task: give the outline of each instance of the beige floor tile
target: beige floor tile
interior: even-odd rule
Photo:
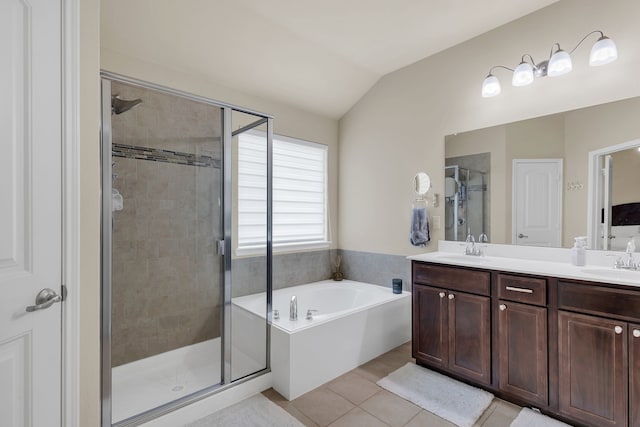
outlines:
[[[456,425],[435,415],[428,411],[422,410],[404,426],[407,427],[456,427]]]
[[[360,407],[374,416],[392,426],[399,427],[405,424],[421,411],[421,408],[385,390],[383,390],[361,404]]]
[[[474,427],[478,427],[483,425],[486,420],[490,417],[495,410],[496,406],[498,405],[499,399],[496,398],[495,397],[489,406],[483,413],[479,419],[478,419],[474,425]]]
[[[373,382],[353,372],[350,372],[341,376],[327,384],[326,387],[339,394],[357,406],[378,392],[382,389]]]
[[[500,399],[495,399],[491,406],[486,410],[488,411],[495,404],[494,410],[487,418],[483,420],[484,416],[478,420],[477,426],[488,427],[508,427],[517,416],[521,408],[518,406]]]
[[[319,427],[319,425],[301,412],[296,408],[289,402],[281,406],[287,411],[287,412],[293,416],[299,421],[306,427]]]
[[[360,408],[357,407],[352,410],[328,426],[331,427],[388,427],[389,425],[381,421],[372,415]]]
[[[379,380],[395,370],[393,366],[388,364],[383,361],[376,359],[370,361],[351,371],[357,374],[362,376],[370,381],[375,383]]]
[[[355,407],[353,404],[338,394],[325,387],[320,387],[292,401],[291,404],[297,409],[313,421],[322,426],[328,425]]]
[[[511,403],[500,399],[496,399],[497,401],[495,411],[500,413],[508,417],[516,418],[522,408],[517,405]]]
[[[278,404],[279,406],[283,406],[289,403],[289,401],[275,390],[272,388],[269,389],[262,392],[262,394],[267,398],[274,403]]]

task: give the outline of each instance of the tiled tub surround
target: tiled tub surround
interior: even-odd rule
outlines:
[[[114,212],[112,291],[112,365],[116,366],[220,336],[220,313],[221,293],[220,278],[221,258],[216,254],[215,240],[220,239],[220,217],[219,198],[221,185],[220,152],[220,108],[115,83],[112,91],[125,99],[141,98],[143,103],[122,114],[112,116],[115,174],[113,186],[123,196],[124,210]]]
[[[403,289],[409,291],[411,288],[411,265],[405,256],[346,250],[338,250],[342,257],[342,263],[341,270],[346,278],[357,281],[374,284],[387,287],[392,287],[392,278],[399,278],[403,280]],[[430,242],[431,245],[436,242]]]
[[[274,254],[273,259],[273,290],[324,280],[330,278],[332,270],[332,260],[335,256],[335,251],[325,250],[318,250],[314,251],[299,252],[284,254]],[[264,279],[266,271],[266,257],[262,256],[238,258],[233,260],[232,265],[233,297],[255,294],[265,291]]]

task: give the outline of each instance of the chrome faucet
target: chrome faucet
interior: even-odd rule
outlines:
[[[290,320],[297,320],[298,316],[297,311],[297,298],[295,295],[291,297],[290,304]]]

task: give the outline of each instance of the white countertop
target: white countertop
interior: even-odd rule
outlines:
[[[449,242],[439,241],[439,251],[416,255],[408,256],[410,260],[430,262],[520,273],[581,280],[603,283],[617,284],[640,287],[640,270],[630,271],[612,268],[616,256],[627,256],[621,252],[587,251],[587,266],[575,266],[570,263],[570,250],[557,248],[538,248],[504,245],[487,245],[485,249],[486,256],[476,256],[464,255],[464,245],[459,242]],[[636,253],[634,257],[637,263],[640,259],[640,254]]]

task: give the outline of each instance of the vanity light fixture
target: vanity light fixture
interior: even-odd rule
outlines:
[[[501,91],[499,80],[493,74],[494,69],[501,68],[508,70],[512,72],[512,86],[525,86],[531,84],[535,77],[554,76],[559,76],[568,73],[572,70],[572,64],[571,55],[591,34],[600,34],[599,38],[593,46],[590,53],[589,66],[598,66],[607,64],[616,60],[618,56],[616,45],[612,40],[605,36],[603,32],[599,30],[594,30],[583,37],[571,51],[567,52],[562,50],[559,43],[554,43],[550,52],[549,58],[537,63],[530,54],[524,54],[521,58],[519,65],[514,69],[500,65],[493,66],[490,70],[488,75],[484,80],[482,86],[482,97],[492,97],[498,95]]]

